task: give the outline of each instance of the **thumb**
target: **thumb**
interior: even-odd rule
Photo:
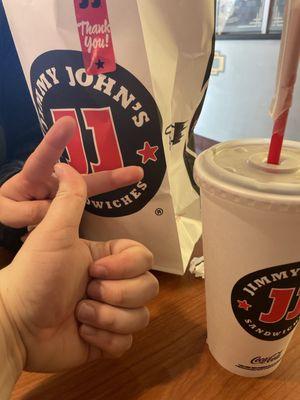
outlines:
[[[75,235],[78,235],[79,226],[85,206],[87,195],[87,189],[85,181],[80,174],[71,167],[69,165],[61,163],[62,164],[56,164],[54,168],[59,183],[59,187],[56,195],[51,204],[46,216],[40,225],[49,232],[55,232],[68,229],[68,231],[73,230]]]

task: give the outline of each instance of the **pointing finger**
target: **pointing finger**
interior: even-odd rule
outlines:
[[[70,117],[64,117],[57,121],[49,131],[34,152],[29,157],[24,166],[22,173],[25,178],[26,179],[31,182],[44,182],[45,179],[50,177],[53,172],[53,166],[57,163],[65,148],[75,132],[76,124],[74,120]]]
[[[127,279],[137,277],[143,274],[153,267],[153,255],[148,249],[143,246],[137,244],[123,250],[119,253],[110,255],[97,260],[90,266],[89,271],[91,277],[101,279],[108,279],[112,280],[119,279]]]
[[[3,224],[13,228],[22,228],[30,225],[34,225],[39,224],[46,214],[50,204],[50,202],[46,200],[29,201],[25,201],[17,202],[8,198],[2,197],[0,203],[0,220]]]
[[[83,175],[87,185],[88,197],[95,196],[102,193],[106,193],[115,190],[119,188],[128,186],[139,181],[143,178],[143,169],[139,167],[133,166],[128,166],[130,167],[121,168],[109,171],[104,171],[97,173],[87,175]]]

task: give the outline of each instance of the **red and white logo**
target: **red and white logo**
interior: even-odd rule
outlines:
[[[31,68],[31,82],[34,99],[42,130],[45,135],[50,127],[58,120],[64,116],[71,116],[77,123],[76,134],[68,145],[62,157],[62,161],[68,163],[81,173],[85,174],[118,168],[131,165],[140,165],[144,171],[144,179],[134,185],[88,199],[86,210],[99,216],[118,217],[131,214],[140,210],[150,201],[160,188],[165,174],[166,169],[161,130],[161,118],[155,102],[152,96],[142,84],[128,71],[117,64],[115,71],[96,75],[89,75],[84,67],[82,53],[78,51],[57,50],[43,54],[35,60]]]
[[[300,318],[300,262],[298,262],[269,268],[257,271],[244,277],[237,282],[232,291],[231,300],[233,311],[239,323],[247,332],[256,337],[263,340],[277,340],[282,338],[289,334],[296,326]]]

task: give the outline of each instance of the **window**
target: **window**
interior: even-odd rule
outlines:
[[[285,4],[285,0],[275,0],[273,4],[271,15],[269,32],[281,32],[283,25],[284,8]]]
[[[217,25],[216,27],[217,37],[221,39],[227,38],[234,39],[244,39],[249,38],[253,39],[258,38],[280,38],[280,34],[282,30],[285,0],[217,0]]]

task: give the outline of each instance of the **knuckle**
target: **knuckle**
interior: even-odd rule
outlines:
[[[93,280],[89,285],[88,294],[95,298],[110,304],[118,306],[122,306],[126,304],[127,297],[128,297],[126,289],[122,286],[114,282],[97,280]]]
[[[116,330],[116,319],[115,315],[111,310],[107,310],[106,307],[104,307],[99,311],[98,316],[98,325],[112,332]]]
[[[82,189],[78,189],[78,188],[73,190],[67,191],[62,190],[57,192],[56,197],[56,198],[60,199],[64,199],[69,201],[70,202],[75,203],[75,202],[80,204],[84,201],[86,200],[86,194],[84,190]]]
[[[106,340],[105,347],[105,351],[106,351],[111,354],[115,353],[117,349],[118,345],[118,341],[116,336],[113,334],[109,334]]]
[[[125,347],[125,351],[127,351],[132,347],[133,341],[133,336],[131,335],[129,335],[125,338],[127,338],[127,342]]]
[[[105,351],[109,353],[112,357],[117,358],[121,357],[124,353],[130,349],[132,345],[132,335],[115,335],[113,334],[108,336],[106,344],[106,348]]]
[[[25,219],[29,222],[36,223],[39,218],[40,213],[41,215],[41,210],[39,208],[35,207],[28,207],[25,213],[24,212]]]
[[[118,305],[123,306],[126,302],[127,295],[126,294],[126,290],[123,289],[119,287],[118,287],[113,290],[112,295],[113,302]]]
[[[67,225],[61,228],[58,228],[54,230],[50,228],[47,227],[47,225],[41,225],[43,228],[43,232],[45,235],[51,235],[51,239],[53,243],[54,244],[58,244],[62,250],[70,247],[74,242],[76,238],[76,226],[75,224],[73,225]]]
[[[143,258],[143,263],[144,261],[145,266],[147,266],[147,269],[151,269],[153,267],[154,261],[154,257],[152,252],[146,247],[140,244],[139,243],[136,247],[140,253],[140,254]]]
[[[149,325],[150,321],[150,312],[148,308],[146,307],[145,306],[142,310],[142,314],[141,321],[142,328],[146,328]]]
[[[4,225],[5,223],[5,213],[3,211],[4,207],[3,203],[3,199],[1,195],[0,196],[0,223],[1,221]]]
[[[147,265],[151,268],[153,267],[154,263],[154,256],[153,254],[149,249],[145,248],[145,252],[147,261]]]
[[[130,275],[131,271],[131,266],[128,266],[125,262],[121,262],[119,266],[118,267],[119,276],[122,277],[128,277],[126,276]]]
[[[102,289],[101,291],[102,284],[100,280],[94,279],[88,284],[87,292],[88,296],[96,300],[105,300],[101,297],[106,297],[102,295],[101,296]]]
[[[140,243],[135,240],[129,239],[121,239],[119,242],[122,247],[127,248],[127,249],[131,247],[138,247],[136,246],[140,247],[143,246]]]
[[[144,252],[145,255],[151,258],[153,256],[152,253],[146,246],[139,242],[132,242],[132,243],[131,247],[135,247],[139,249],[139,250]]]
[[[148,272],[146,273],[147,277],[149,291],[152,295],[152,298],[156,297],[159,293],[159,283],[157,279],[152,273]]]
[[[122,277],[126,277],[130,272],[131,268],[131,264],[128,263],[128,256],[125,254],[120,254],[119,258],[118,267],[118,276]]]
[[[119,174],[114,174],[116,173],[112,170],[113,171],[106,171],[106,173],[109,183],[110,186],[115,187],[119,186],[120,182],[119,178]]]
[[[147,248],[140,244],[136,244],[130,248],[131,252],[130,251],[131,260],[132,264],[137,265],[145,271],[150,269],[153,267],[154,259],[153,255],[150,250],[147,249]],[[125,253],[124,256],[124,266],[127,265],[127,269],[129,268],[128,266],[128,262],[125,257]],[[127,258],[127,253],[126,256]]]

